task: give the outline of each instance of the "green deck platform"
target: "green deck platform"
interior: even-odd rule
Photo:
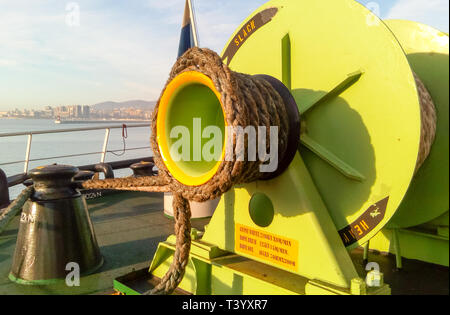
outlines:
[[[128,273],[147,267],[151,260],[159,242],[165,240],[167,236],[173,233],[173,222],[162,215],[163,201],[161,194],[137,193],[119,193],[88,202],[91,216],[101,251],[106,262],[98,273],[81,279],[81,287],[68,288],[64,283],[48,286],[24,286],[13,283],[8,278],[16,243],[16,237],[18,230],[18,217],[14,220],[7,230],[0,236],[0,295],[33,294],[63,294],[67,295],[112,293],[113,279]],[[193,224],[203,224],[200,221]]]
[[[81,278],[81,287],[68,288],[64,283],[48,286],[24,286],[13,283],[8,278],[18,230],[18,217],[14,220],[7,230],[0,237],[0,295],[32,295],[61,294],[66,295],[89,294],[113,294],[113,280],[132,272],[148,268],[159,243],[173,233],[173,221],[165,217],[163,213],[163,201],[162,194],[142,193],[126,193],[111,195],[88,202],[92,219],[99,244],[105,263],[99,272],[93,275]],[[385,282],[391,285],[393,294],[449,294],[448,279],[448,268],[408,260],[404,260],[404,271],[395,273],[395,257],[371,253],[371,260],[379,263],[385,275]],[[354,250],[352,257],[359,272],[363,273],[361,250]],[[198,220],[193,222],[193,227],[201,231],[208,220]]]

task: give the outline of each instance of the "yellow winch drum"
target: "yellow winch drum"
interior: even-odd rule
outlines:
[[[290,152],[285,155],[276,176],[289,166],[300,140],[300,153],[331,216],[347,246],[362,245],[390,221],[393,226],[408,227],[428,222],[448,212],[448,178],[444,161],[448,161],[448,116],[448,52],[448,36],[419,24],[404,22],[388,22],[389,27],[360,4],[352,0],[333,1],[329,0],[309,1],[273,0],[265,4],[241,24],[224,49],[223,60],[232,70],[254,76],[262,73],[279,82],[292,99],[288,104],[296,104],[297,110],[290,110],[289,117],[296,116],[291,124],[290,137]],[[227,129],[230,125],[230,114],[224,108],[223,93],[209,76],[191,68],[173,78],[162,95],[157,120],[158,147],[164,159],[165,166],[177,181],[186,186],[198,186],[217,181],[214,176],[226,165],[223,161],[207,161],[200,159],[189,161],[174,160],[169,150],[179,138],[171,138],[172,127],[183,126],[189,131],[191,145],[195,141],[193,119],[201,118],[203,128],[209,125],[218,126],[223,135],[219,160],[223,159],[228,138]],[[423,116],[414,72],[429,93],[438,113],[436,137],[427,159],[417,159],[423,149]],[[358,222],[380,205],[384,206],[376,218],[360,236]],[[192,159],[196,154],[191,146],[189,153]],[[298,112],[302,122],[301,135]],[[416,166],[424,161],[419,171]],[[250,24],[252,32],[245,31]],[[201,146],[209,139],[202,139]]]
[[[211,79],[202,73],[190,71],[182,73],[169,83],[161,98],[158,112],[157,125],[157,138],[161,154],[166,165],[171,174],[179,181],[184,184],[194,186],[201,185],[209,181],[217,171],[225,156],[226,128],[225,114],[220,100],[221,96],[215,87]],[[202,160],[202,152],[194,152],[194,147],[203,148],[202,143],[195,143],[202,135],[203,131],[201,126],[215,126],[220,129],[222,136],[222,152],[211,161]],[[173,133],[174,128],[181,128],[188,132],[189,137],[188,149],[189,155],[186,159],[174,157],[178,152],[170,151],[176,141],[173,139],[179,136]],[[193,125],[195,119],[200,119],[200,125],[197,131]]]
[[[212,79],[203,73],[196,71],[186,71],[179,74],[167,85],[160,99],[156,124],[158,146],[165,165],[172,176],[183,185],[190,186],[198,186],[206,184],[215,176],[221,166],[226,160],[227,145],[233,145],[238,141],[236,133],[230,132],[227,126],[245,128],[254,126],[252,121],[237,126],[233,116],[238,115],[250,115],[246,107],[242,106],[244,113],[228,113],[222,101],[223,95],[219,92]],[[278,106],[285,111],[286,123],[284,132],[279,134],[280,140],[276,143],[283,142],[279,147],[278,165],[276,171],[259,174],[257,179],[266,180],[277,177],[289,166],[298,148],[300,129],[300,119],[297,104],[287,88],[278,80],[266,75],[258,75],[245,78],[249,80],[253,80],[259,84],[264,81],[267,87],[273,88],[272,93],[278,93]],[[221,140],[221,150],[216,152],[214,157],[208,160],[203,157],[205,144],[210,140],[211,130],[207,131],[211,126],[220,132]],[[237,99],[232,102],[239,103],[239,97],[250,97],[239,85],[233,86],[232,92]],[[260,104],[261,99],[254,99],[250,106],[255,107],[268,105],[264,102]],[[270,127],[278,127],[264,125],[266,134],[270,132]],[[257,140],[259,129],[255,128],[255,135]],[[233,162],[237,158],[233,156],[229,162]],[[247,161],[248,155],[244,153],[244,157]],[[246,145],[251,140],[247,138]]]

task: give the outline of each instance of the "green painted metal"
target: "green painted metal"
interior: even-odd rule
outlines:
[[[311,138],[306,134],[302,134],[300,140],[302,145],[307,148],[323,160],[332,166],[346,177],[350,179],[362,182],[366,179],[361,173],[329,151]]]
[[[394,250],[396,258],[396,265],[398,269],[402,269],[403,267],[402,262],[401,249],[400,245],[399,234],[398,229],[393,229],[392,232],[392,236],[393,240]]]
[[[363,258],[364,262],[368,262],[369,255],[370,245],[370,241],[368,242],[364,245],[364,249]]]
[[[16,283],[20,285],[25,285],[42,286],[46,286],[54,284],[63,283],[64,283],[64,280],[60,279],[56,279],[42,280],[29,281],[17,278],[12,274],[10,273],[8,277],[9,280]]]
[[[390,20],[385,22],[397,37],[406,53],[411,66],[425,84],[431,95],[435,104],[438,115],[436,138],[429,157],[414,178],[402,203],[386,229],[379,233],[371,242],[371,248],[382,251],[396,254],[397,267],[401,268],[401,257],[414,259],[445,266],[449,266],[449,237],[448,233],[449,219],[449,167],[448,163],[449,155],[449,58],[449,35],[422,24],[409,21],[395,20]]]
[[[316,106],[322,103],[326,103],[326,102],[334,97],[336,97],[343,93],[343,92],[349,88],[359,80],[363,74],[362,71],[356,71],[356,72],[349,74],[345,80],[344,80],[329,92],[323,95],[319,95],[317,99],[311,102],[311,104],[304,106],[302,106],[301,111],[300,113],[303,114],[315,106]]]
[[[301,157],[298,153],[291,165],[285,173],[272,181],[254,183],[237,187],[224,195],[202,239],[209,244],[214,244],[220,248],[293,273],[311,279],[317,279],[344,288],[349,288],[351,280],[358,276],[349,256],[323,202]],[[288,248],[288,254],[282,257],[288,257],[296,262],[296,270],[265,257],[253,255],[240,251],[240,238],[238,234],[240,226],[246,227],[252,232],[261,229],[255,224],[246,208],[255,193],[263,193],[271,199],[275,210],[275,215],[271,225],[263,229],[264,233],[291,239],[292,246]],[[295,251],[295,243],[298,243],[298,252]],[[224,231],[224,233],[217,233],[217,231]]]
[[[350,294],[358,295],[391,293],[388,285],[372,290],[358,276],[347,250],[367,243],[382,230],[394,215],[404,198],[413,179],[419,150],[421,128],[420,105],[412,69],[403,49],[390,29],[363,6],[351,0],[320,0],[316,1],[272,0],[261,7],[237,29],[253,24],[252,17],[277,10],[271,20],[247,36],[231,58],[229,48],[225,49],[231,70],[249,74],[268,74],[282,81],[290,88],[302,114],[302,143],[307,149],[301,148],[286,172],[277,178],[270,181],[239,185],[224,195],[204,234],[193,242],[192,251],[185,278],[179,287],[194,294]],[[175,247],[175,239],[171,238],[160,244],[149,272],[160,278],[168,271]],[[396,251],[400,268],[402,255],[408,255],[411,249],[403,245],[406,233],[402,230],[394,230],[389,250]],[[234,45],[241,34],[236,33],[229,41],[229,45]],[[267,196],[265,201],[252,201],[252,196]],[[434,240],[445,241],[446,238],[434,236]],[[193,111],[183,116],[192,117]],[[274,279],[264,279],[263,274]],[[369,248],[367,244],[365,259]]]
[[[398,263],[402,257],[403,258],[412,259],[434,264],[449,267],[449,238],[446,236],[439,236],[436,232],[417,228],[399,229],[391,229],[385,228],[370,241],[370,248],[382,252],[395,254]],[[394,230],[397,234],[397,246],[395,242]],[[400,253],[397,252],[396,248],[401,249]]]
[[[267,195],[259,193],[255,193],[252,197],[249,204],[249,210],[250,216],[255,224],[261,227],[266,227],[270,226],[273,221],[274,217],[274,207],[272,202]]]
[[[308,148],[302,147],[300,153],[319,193],[337,229],[355,228],[362,215],[375,204],[389,197],[384,217],[355,243],[350,244],[350,248],[366,243],[386,225],[397,209],[406,193],[414,174],[419,148],[421,123],[418,96],[412,71],[404,52],[391,30],[365,7],[352,0],[319,0],[315,1],[271,0],[255,11],[237,29],[244,27],[258,14],[273,7],[279,9],[272,20],[247,37],[229,63],[232,70],[249,74],[268,74],[282,81],[290,88],[302,115],[302,143]],[[238,35],[238,31],[230,38],[229,45],[233,45]]]
[[[407,55],[408,60],[412,68],[424,83],[431,95],[437,111],[438,116],[436,136],[430,155],[416,175],[410,186],[409,190],[398,210],[390,223],[390,227],[406,228],[420,225],[431,221],[447,213],[449,209],[449,90],[449,35],[430,27],[416,22],[397,20],[389,20],[385,22],[393,32],[400,42]]]
[[[442,237],[449,238],[449,227],[438,227],[438,229],[437,234]]]
[[[206,243],[202,240],[194,240],[187,271],[188,277],[182,281],[179,288],[193,294],[224,295],[330,295],[382,295],[390,294],[390,287],[384,284],[379,288],[367,288],[363,280],[358,277],[352,280],[353,287],[347,289],[335,286],[316,280],[311,280],[247,258],[219,250],[216,246]],[[153,275],[164,275],[167,271],[170,264],[166,261],[171,259],[175,250],[175,238],[171,237],[165,242],[161,243],[156,253],[150,269]],[[131,289],[122,283],[117,282],[114,286],[116,290],[123,293],[130,292]],[[359,283],[356,287],[353,283]]]
[[[292,75],[291,71],[292,67],[291,60],[291,42],[289,34],[287,34],[282,40],[282,81],[285,86],[290,90],[292,85],[291,83],[292,81]]]
[[[450,220],[449,213],[450,212],[446,212],[444,215],[427,223],[428,224],[432,225],[434,227],[449,227]]]

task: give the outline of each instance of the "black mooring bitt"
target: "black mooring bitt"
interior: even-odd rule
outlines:
[[[64,282],[68,274],[67,269],[70,264],[78,266],[81,275],[87,275],[93,273],[102,266],[103,261],[96,238],[86,202],[76,188],[77,183],[72,180],[79,172],[78,168],[67,165],[50,165],[33,169],[29,173],[34,184],[34,193],[28,202],[23,206],[17,239],[9,279],[19,284],[34,285],[42,286]]]
[[[5,208],[10,204],[10,198],[9,193],[8,180],[6,175],[2,169],[0,169],[0,209]]]
[[[105,179],[113,179],[114,177],[114,172],[112,167],[111,166],[111,165],[105,163],[101,163],[96,165],[95,166],[95,171],[98,172],[104,173]]]

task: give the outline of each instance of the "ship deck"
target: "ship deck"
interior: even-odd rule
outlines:
[[[100,248],[105,261],[103,267],[95,274],[82,278],[80,287],[68,287],[63,283],[47,286],[24,286],[11,282],[8,278],[16,243],[19,221],[17,217],[7,229],[0,237],[0,295],[44,295],[48,294],[61,295],[96,294],[113,294],[113,280],[132,272],[141,270],[148,267],[159,243],[173,233],[173,221],[163,215],[163,199],[162,194],[125,192],[111,195],[87,202]],[[391,285],[393,295],[406,294],[434,294],[449,295],[448,268],[404,259],[404,269],[400,272],[395,270],[395,258],[390,255],[385,255],[378,253],[370,253],[371,261],[378,262],[385,275],[385,282]],[[350,253],[358,271],[363,275],[363,267],[362,250],[358,249]],[[202,231],[209,220],[193,220],[193,227]]]

